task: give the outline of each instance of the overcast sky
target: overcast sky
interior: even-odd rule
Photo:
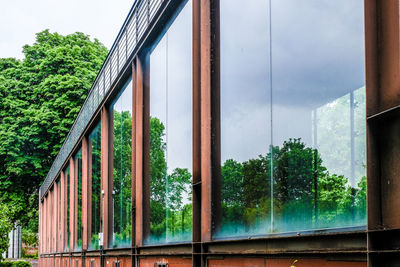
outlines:
[[[135,0],[114,0],[112,1],[100,0],[15,0],[11,1],[1,0],[0,17],[0,58],[10,57],[23,58],[22,46],[26,44],[32,44],[35,39],[35,34],[48,28],[52,32],[57,32],[64,35],[73,33],[79,31],[98,39],[109,49],[110,49],[127,15]]]

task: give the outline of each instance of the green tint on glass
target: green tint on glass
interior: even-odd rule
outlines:
[[[99,123],[89,136],[89,163],[89,171],[91,186],[88,187],[91,188],[91,205],[90,216],[91,226],[89,248],[91,250],[95,250],[99,249],[99,233],[102,232],[101,227],[101,202],[102,198],[101,191],[101,124]]]
[[[366,174],[365,165],[366,146],[365,111],[364,1],[329,0],[311,1],[281,0],[272,2],[272,49],[273,53],[272,68],[272,77],[273,115],[272,120],[274,155],[273,170],[273,232],[290,232],[314,229],[366,226],[365,209],[365,178]]]
[[[150,236],[144,241],[148,244],[188,241],[192,240],[192,192],[191,188],[192,178],[192,41],[192,23],[191,19],[192,2],[188,1],[165,34],[152,52],[150,58],[150,188]]]
[[[82,149],[80,149],[77,153],[74,158],[75,162],[75,172],[77,184],[77,217],[76,228],[77,236],[76,243],[74,249],[76,251],[80,251],[82,248]]]
[[[68,166],[64,171],[64,175],[66,192],[65,191],[66,207],[65,213],[66,221],[66,230],[65,234],[66,234],[64,241],[65,239],[64,250],[65,252],[69,252],[70,231],[70,170]]]
[[[244,2],[239,0],[221,0],[221,168],[220,172],[222,185],[220,207],[222,216],[216,223],[214,238],[243,237],[310,230],[352,227],[366,227],[366,137],[365,110],[364,1],[328,0],[257,0]]]
[[[110,247],[131,247],[132,225],[132,94],[131,79],[129,79],[122,89],[119,95],[111,107],[112,113],[113,145],[113,189],[112,193],[113,201],[113,215],[111,243]]]

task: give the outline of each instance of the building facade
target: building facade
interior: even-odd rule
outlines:
[[[400,86],[400,45],[399,0],[249,0],[136,0],[115,41],[70,132],[40,189],[40,229],[39,262],[41,266],[73,267],[186,266],[327,266],[399,266],[398,236],[400,225],[398,168],[397,159],[400,154],[398,121]]]

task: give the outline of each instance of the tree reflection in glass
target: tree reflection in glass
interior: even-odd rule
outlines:
[[[150,56],[150,188],[150,235],[144,242],[149,243],[161,243],[190,241],[192,236],[192,203],[191,198],[192,162],[192,41],[191,31],[192,27],[191,19],[192,11],[191,1],[188,1],[165,34],[153,50]]]
[[[90,236],[89,249],[95,250],[99,248],[99,233],[102,232],[101,227],[101,202],[102,198],[101,191],[101,124],[99,123],[91,133],[88,140],[89,146],[89,151],[88,155],[89,159],[89,179],[90,183],[89,190],[91,190],[90,209],[89,213],[90,223]]]
[[[131,247],[132,225],[132,94],[131,79],[129,79],[122,89],[120,94],[111,107],[112,111],[113,146],[113,189],[112,193],[113,209],[112,234],[111,247]]]

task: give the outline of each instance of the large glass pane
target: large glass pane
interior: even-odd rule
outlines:
[[[88,155],[89,159],[89,178],[91,194],[89,215],[90,221],[90,226],[89,249],[94,250],[99,248],[99,233],[102,232],[101,227],[101,202],[102,198],[101,191],[101,124],[99,123],[89,136],[88,142],[89,144],[89,151]]]
[[[364,226],[366,222],[366,177],[365,167],[366,151],[364,43],[364,9],[362,0],[347,1],[313,0],[300,1],[294,0],[255,0],[251,1],[221,0],[221,94],[220,98],[221,116],[221,217],[216,223],[215,238],[242,237],[313,229]]]
[[[290,0],[272,0],[272,52],[273,140],[274,149],[273,176],[274,181],[273,232],[284,232],[320,228],[348,227],[366,225],[365,215],[365,149],[366,145],[365,118],[364,25],[364,0],[308,0],[304,1]]]
[[[270,229],[271,223],[271,196],[270,155],[269,150],[271,134],[270,121],[270,86],[269,9],[268,0],[260,0],[244,1],[238,0],[221,0],[221,94],[220,98],[221,112],[221,179],[222,183],[221,192],[221,204],[222,216],[221,221],[217,223],[215,237],[220,238],[225,237],[244,236],[267,233]]]
[[[64,171],[65,187],[65,201],[66,201],[65,205],[66,207],[64,215],[66,219],[65,222],[66,223],[65,228],[64,249],[65,252],[69,252],[70,232],[70,171],[68,166]]]
[[[190,241],[192,234],[192,209],[191,198],[192,164],[192,25],[192,3],[188,1],[153,51],[150,57],[150,236],[145,240],[148,244],[172,242]]]
[[[113,207],[112,236],[110,240],[110,247],[131,247],[132,217],[132,135],[132,92],[131,79],[129,79],[121,90],[119,95],[111,106],[113,138],[113,189],[112,193],[113,197]]]
[[[77,221],[75,222],[76,228],[76,242],[74,248],[75,251],[80,251],[82,248],[82,194],[82,149],[80,149],[77,153],[74,158],[75,164],[75,177],[77,183],[76,186],[76,198],[77,202],[76,211],[76,217]]]

